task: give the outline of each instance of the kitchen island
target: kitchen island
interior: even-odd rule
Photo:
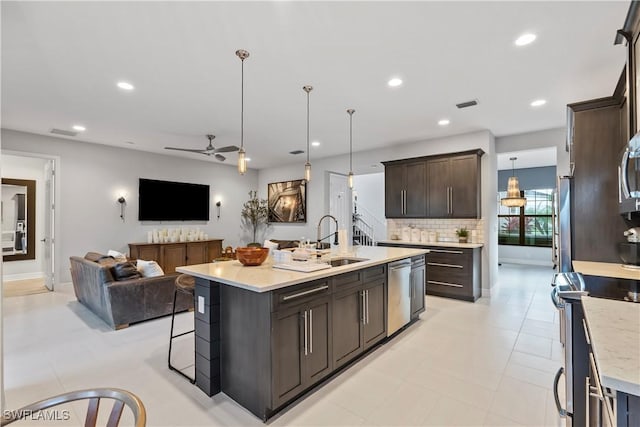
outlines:
[[[622,301],[584,296],[581,300],[585,316],[585,330],[591,351],[590,377],[594,380],[587,398],[592,411],[603,417],[611,416],[611,420],[619,427],[636,426],[640,425],[640,304]]]
[[[389,263],[400,260],[412,260],[408,294],[410,301],[404,301],[414,320],[424,309],[425,264],[424,255],[429,252],[424,249],[369,247],[357,247],[346,254],[333,253],[323,258],[346,258],[359,261],[353,263],[307,273],[276,269],[269,260],[257,267],[244,267],[237,261],[231,261],[178,267],[176,271],[196,277],[195,306],[196,385],[210,396],[222,391],[241,405],[265,421],[287,405],[387,338],[387,311],[389,299],[387,276]]]

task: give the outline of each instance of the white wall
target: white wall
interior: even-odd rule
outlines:
[[[496,153],[516,151],[547,147],[555,147],[557,163],[556,168],[557,174],[561,176],[569,174],[569,153],[565,150],[566,136],[566,128],[555,128],[546,130],[515,135],[496,138]],[[532,264],[536,265],[553,266],[551,248],[525,247],[506,245],[500,245],[498,252],[499,261],[506,263]]]
[[[15,156],[3,154],[0,160],[3,178],[9,178],[31,180],[36,180],[36,195],[35,230],[27,230],[27,233],[35,231],[35,260],[10,261],[4,263],[3,276],[3,280],[11,280],[43,277],[44,268],[43,259],[43,248],[40,241],[44,236],[45,210],[45,179],[44,168],[47,160],[39,158]],[[5,216],[2,229],[13,229],[12,221]],[[33,213],[28,212],[28,215]]]
[[[384,189],[384,172],[376,173],[358,175],[354,175],[354,190],[357,195],[357,204],[358,212],[362,214],[365,221],[374,228],[375,240],[383,240],[387,238],[387,228],[385,216]]]
[[[482,175],[482,216],[484,220],[485,234],[487,243],[483,249],[483,295],[488,295],[497,272],[497,207],[495,202],[497,191],[497,170],[494,137],[488,130],[449,137],[395,145],[380,149],[355,152],[353,156],[354,170],[355,175],[371,172],[371,165],[385,161],[463,151],[480,148],[486,152],[481,161]],[[296,239],[302,236],[315,235],[318,221],[322,215],[328,213],[328,176],[328,172],[347,173],[349,165],[349,155],[341,155],[317,160],[311,159],[312,167],[312,178],[307,187],[307,224],[288,224],[272,225],[269,235],[274,238],[285,239]],[[259,170],[259,194],[265,199],[268,183],[302,178],[304,169],[304,157],[294,164]],[[379,193],[384,196],[384,185]]]
[[[83,142],[2,129],[2,150],[8,150],[59,156],[56,185],[57,189],[56,274],[58,283],[70,281],[69,266],[69,257],[73,255],[83,256],[88,251],[105,252],[110,249],[128,252],[128,242],[145,242],[147,231],[157,228],[198,227],[212,238],[224,238],[223,245],[237,246],[248,236],[241,227],[240,212],[250,190],[258,188],[257,172],[251,169],[243,176],[238,175],[234,164],[223,165],[216,162],[187,159]],[[185,222],[143,223],[137,220],[138,203],[137,196],[139,177],[155,179],[208,184],[211,190],[211,220],[207,222]],[[120,207],[116,200],[122,191],[127,201],[124,223],[120,218]],[[222,200],[220,221],[216,219],[215,200]]]

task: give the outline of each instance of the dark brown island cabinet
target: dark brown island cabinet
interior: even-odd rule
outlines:
[[[267,292],[257,292],[200,278],[196,278],[196,385],[210,396],[222,391],[241,405],[265,421],[288,404],[387,338],[387,264],[381,264]],[[424,310],[424,256],[413,256],[412,284],[417,293],[411,305],[414,319]]]
[[[385,217],[390,218],[481,218],[480,204],[481,199],[480,158],[485,153],[478,149],[471,151],[383,162],[385,169]]]
[[[411,268],[410,279],[411,287],[410,291],[411,303],[410,305],[411,309],[411,320],[416,319],[420,314],[426,310],[425,301],[426,279],[426,264],[424,255],[411,257]]]
[[[168,243],[129,243],[130,258],[135,259],[152,260],[157,262],[166,274],[175,272],[175,268],[181,266],[208,263],[221,256],[223,239],[212,239],[208,240]]]

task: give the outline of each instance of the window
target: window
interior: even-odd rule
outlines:
[[[528,246],[551,247],[552,237],[552,206],[553,189],[534,189],[520,192],[527,200],[526,206],[521,208],[511,208],[500,205],[500,199],[506,196],[506,191],[499,192],[498,203],[498,219],[499,223],[498,240],[499,245],[511,245]]]

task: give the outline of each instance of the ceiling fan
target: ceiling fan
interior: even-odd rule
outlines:
[[[209,145],[204,149],[190,149],[170,147],[165,147],[165,149],[172,150],[182,151],[203,154],[209,156],[214,155],[217,160],[222,161],[226,160],[225,156],[218,153],[234,152],[239,150],[239,147],[233,145],[217,148],[214,147],[212,143],[213,139],[215,139],[215,135],[209,134],[205,136],[209,139]]]

